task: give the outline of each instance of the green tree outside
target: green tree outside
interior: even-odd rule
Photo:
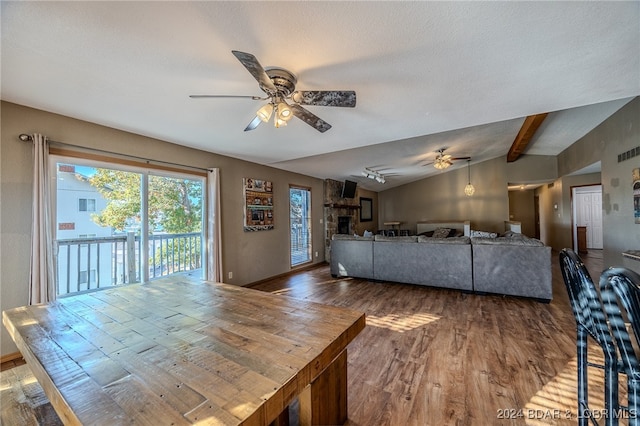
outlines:
[[[150,175],[148,186],[148,217],[150,235],[155,232],[170,234],[202,232],[202,200],[203,186],[201,181]],[[100,226],[112,227],[114,230],[123,232],[133,224],[137,224],[139,234],[141,218],[141,174],[109,169],[98,168],[88,180],[108,202],[106,208],[92,215],[92,220]],[[180,238],[164,240],[155,255],[155,259],[149,259],[151,265],[162,265],[167,268],[168,273],[188,269],[200,264],[201,251],[200,244],[194,244],[191,239]]]

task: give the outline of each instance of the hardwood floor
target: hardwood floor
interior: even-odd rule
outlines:
[[[556,252],[553,261],[554,299],[548,304],[519,298],[461,293],[456,291],[392,283],[384,283],[355,279],[333,279],[326,265],[258,284],[253,288],[291,297],[359,310],[367,314],[367,328],[350,344],[348,356],[349,426],[387,425],[451,425],[540,424],[575,425],[577,413],[576,387],[575,324],[559,269]],[[27,365],[2,371],[2,424],[13,424],[19,413],[20,424],[56,424],[55,420],[42,416],[50,406],[36,390],[21,388],[29,380]],[[602,409],[602,373],[590,368],[590,405]],[[601,252],[592,250],[582,257],[595,280],[603,269]],[[602,356],[592,344],[590,357],[594,360]],[[297,416],[293,412],[292,423],[296,423]]]

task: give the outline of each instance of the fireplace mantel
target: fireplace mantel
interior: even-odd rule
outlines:
[[[333,203],[326,203],[325,202],[324,207],[334,208],[338,208],[338,209],[342,208],[347,209],[360,209],[360,206],[358,205],[343,204]]]

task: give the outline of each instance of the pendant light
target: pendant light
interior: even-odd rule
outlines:
[[[468,184],[465,186],[464,191],[465,195],[470,196],[471,196],[475,193],[475,189],[473,185],[471,184],[470,179],[470,160],[471,159],[467,160],[468,164]]]

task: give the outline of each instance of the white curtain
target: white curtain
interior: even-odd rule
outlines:
[[[33,134],[34,156],[33,190],[32,205],[32,237],[30,263],[29,304],[47,303],[56,299],[53,251],[53,234],[51,222],[51,203],[49,179],[49,159],[47,138],[39,134]]]
[[[207,228],[207,275],[206,279],[210,281],[222,282],[222,266],[221,243],[220,186],[219,168],[209,169],[207,175],[207,211],[208,215]]]

